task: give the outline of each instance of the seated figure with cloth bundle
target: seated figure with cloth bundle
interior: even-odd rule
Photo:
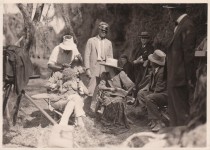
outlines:
[[[117,125],[121,125],[120,126],[128,129],[129,127],[125,111],[126,104],[126,100],[128,92],[127,92],[130,88],[134,86],[134,84],[123,70],[122,72],[122,68],[118,67],[118,62],[116,59],[108,58],[106,62],[107,63],[101,63],[101,65],[104,65],[107,72],[106,72],[102,74],[102,79],[99,84],[98,87],[98,92],[96,97],[97,101],[96,112],[98,119],[99,119],[106,124],[109,124],[114,126],[117,127]]]
[[[76,117],[77,124],[82,127],[84,127],[84,124],[82,118],[85,114],[83,108],[85,95],[88,95],[88,91],[84,84],[83,83],[78,77],[78,72],[74,70],[76,69],[70,68],[65,68],[62,73],[58,72],[54,73],[54,76],[53,76],[48,80],[47,87],[53,91],[50,95],[51,106],[55,109],[62,111],[64,111],[59,124],[66,125],[68,124],[69,117],[70,117],[74,110],[74,113]]]

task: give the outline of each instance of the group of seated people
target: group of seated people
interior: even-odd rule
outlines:
[[[126,111],[128,102],[131,102],[131,104],[140,105],[141,109],[147,113],[149,124],[148,124],[152,131],[156,131],[160,130],[163,126],[163,122],[159,110],[159,106],[167,105],[166,82],[164,78],[165,53],[160,50],[155,50],[154,53],[149,55],[148,58],[151,67],[149,75],[149,83],[144,87],[139,90],[121,67],[119,67],[119,63],[117,59],[107,58],[106,62],[99,64],[105,66],[106,71],[101,76],[101,80],[98,86],[96,97],[97,103],[96,102],[95,112],[97,120],[103,123],[107,127],[125,128],[128,129],[130,128],[129,124],[131,121],[127,117]],[[49,79],[47,85],[48,92],[50,92],[52,96],[50,98],[52,106],[56,109],[64,112],[59,123],[63,125],[68,125],[68,121],[70,116],[74,113],[75,117],[76,125],[83,127],[85,126],[82,118],[86,115],[83,109],[85,98],[89,94],[88,90],[80,78],[81,74],[85,72],[85,68],[82,65],[82,59],[78,52],[74,51],[72,54],[72,59],[69,63],[62,65],[62,68],[54,67],[53,63],[49,63],[54,70],[52,75]],[[138,90],[138,93],[136,97],[132,95],[132,90]],[[53,54],[48,62],[53,61]],[[62,63],[63,59],[60,60]]]

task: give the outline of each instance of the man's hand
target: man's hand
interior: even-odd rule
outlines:
[[[194,88],[194,87],[191,80],[188,80],[188,84],[189,88]]]
[[[139,57],[139,58],[133,61],[134,64],[143,63],[144,62],[142,56]]]
[[[118,89],[114,88],[111,88],[109,90],[112,92],[114,92]]]
[[[87,69],[86,71],[86,75],[90,78],[91,78],[91,74],[90,69]]]
[[[68,68],[71,67],[71,64],[66,63],[62,64],[63,69],[64,68]]]
[[[144,88],[139,91],[149,91],[149,89],[148,88]]]

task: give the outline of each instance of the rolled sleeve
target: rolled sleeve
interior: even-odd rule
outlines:
[[[59,46],[56,46],[53,50],[50,56],[49,60],[47,64],[56,64],[57,62],[59,50]]]

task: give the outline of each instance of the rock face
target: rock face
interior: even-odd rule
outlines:
[[[43,16],[42,22],[36,26],[35,38],[33,47],[30,54],[35,57],[48,58],[54,46],[62,41],[62,36],[69,33],[65,26],[62,15],[67,15],[71,19],[71,23],[78,41],[78,45],[79,51],[83,54],[87,39],[97,34],[97,26],[100,21],[106,21],[110,26],[108,37],[113,43],[114,57],[118,58],[120,54],[124,53],[129,55],[135,45],[139,42],[138,37],[138,33],[145,30],[149,31],[155,48],[160,48],[164,50],[173,33],[174,23],[169,18],[167,10],[163,8],[161,4],[70,4],[66,5],[68,12],[67,14],[63,14],[62,4],[45,4],[44,10],[48,10]],[[6,44],[13,44],[23,35],[23,20],[21,14],[4,14],[4,21],[3,25],[4,29],[4,35],[6,40]],[[198,33],[198,44],[206,34],[207,10],[207,4],[189,4],[188,13],[195,22]]]

